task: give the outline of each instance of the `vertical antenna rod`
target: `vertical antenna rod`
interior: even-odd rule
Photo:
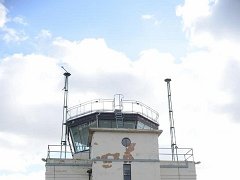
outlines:
[[[63,68],[65,72],[63,75],[65,76],[65,81],[63,91],[64,89],[64,98],[63,115],[62,128],[61,143],[61,147],[60,158],[62,158],[62,154],[64,154],[64,158],[66,159],[67,147],[67,142],[68,130],[66,124],[67,119],[68,103],[68,78],[71,74],[68,72],[66,70],[63,66],[61,66],[62,70]],[[63,148],[64,146],[64,150]]]
[[[176,144],[176,137],[174,124],[173,111],[172,107],[171,92],[170,83],[171,79],[165,79],[165,82],[167,82],[168,99],[169,113],[170,128],[171,142],[172,157],[172,161],[173,161],[177,160],[178,162],[177,148],[178,148]]]

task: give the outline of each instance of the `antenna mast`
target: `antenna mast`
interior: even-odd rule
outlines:
[[[171,92],[170,83],[171,79],[165,79],[165,82],[167,82],[168,99],[169,113],[170,128],[171,142],[172,159],[172,161],[178,160],[177,147],[178,149],[176,142],[176,137],[174,124],[173,111],[172,107]]]
[[[63,154],[65,159],[66,159],[67,147],[68,131],[68,129],[66,125],[67,118],[68,106],[68,78],[71,74],[67,71],[66,70],[62,65],[61,68],[66,72],[63,74],[65,77],[65,81],[63,91],[64,89],[64,98],[63,115],[62,128],[61,143],[61,147],[60,158],[62,158],[62,154]]]

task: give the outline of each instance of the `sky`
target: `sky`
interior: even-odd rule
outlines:
[[[0,169],[0,179],[7,180],[44,180],[45,166],[41,159],[47,157],[47,144],[59,144],[61,135],[64,78],[62,65],[72,74],[69,79],[69,105],[72,106],[90,100],[98,98],[113,98],[114,94],[119,93],[125,94],[123,98],[141,101],[159,112],[159,125],[163,132],[159,139],[160,147],[170,146],[167,94],[167,88],[164,78],[172,78],[171,84],[173,107],[177,140],[178,147],[188,147],[193,148],[195,161],[202,162],[196,166],[198,180],[216,179],[220,180],[231,179],[239,179],[240,146],[237,139],[240,135],[240,95],[239,91],[240,81],[240,0],[234,0],[131,0],[114,1],[44,0],[39,1],[23,0],[0,0],[0,83],[1,87],[0,96],[0,152],[1,156]]]

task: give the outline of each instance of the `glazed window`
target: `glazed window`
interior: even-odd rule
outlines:
[[[90,124],[78,125],[80,126],[71,127],[70,130],[72,142],[73,143],[75,152],[80,152],[84,151],[89,150],[88,144],[89,128],[90,127],[96,127],[96,122],[94,122]]]
[[[127,180],[131,180],[131,164],[123,164],[123,174],[124,178],[122,179]]]
[[[124,121],[124,128],[135,129],[135,121]]]

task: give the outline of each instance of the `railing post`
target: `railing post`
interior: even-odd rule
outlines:
[[[49,144],[48,146],[48,151],[47,158],[50,158],[50,153]]]
[[[91,113],[92,111],[92,101],[91,103]]]

